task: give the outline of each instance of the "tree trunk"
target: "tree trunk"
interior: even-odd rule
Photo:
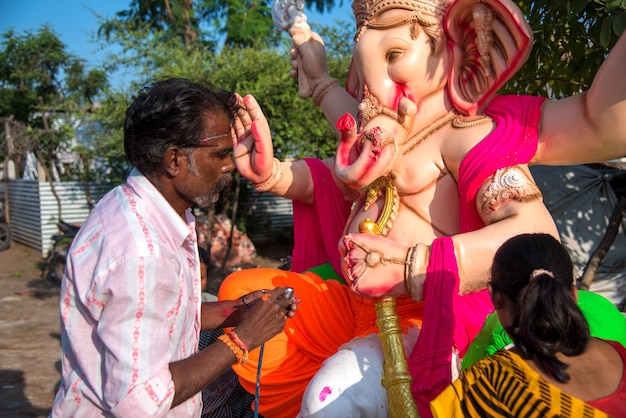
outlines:
[[[222,268],[226,266],[226,263],[230,254],[232,250],[232,245],[233,235],[235,228],[236,214],[237,216],[239,198],[241,183],[241,177],[236,175],[235,186],[235,190],[233,200],[232,210],[231,215],[231,228],[229,236],[227,242],[227,247],[225,255],[221,265]]]
[[[619,200],[614,210],[604,236],[602,240],[590,258],[585,268],[585,270],[581,278],[579,279],[578,288],[584,290],[589,290],[597,269],[606,254],[614,241],[617,234],[624,215],[624,211],[626,208],[626,195],[622,195]]]

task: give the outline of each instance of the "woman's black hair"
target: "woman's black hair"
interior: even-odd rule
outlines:
[[[553,236],[546,234],[523,234],[511,238],[500,247],[495,255],[491,271],[492,292],[501,292],[516,304],[517,314],[513,324],[506,329],[523,358],[531,359],[548,375],[562,383],[568,382],[570,378],[566,371],[567,365],[556,358],[557,351],[571,357],[584,352],[591,338],[588,323],[571,294],[571,288],[574,283],[572,262],[566,249]]]
[[[182,146],[198,141],[207,135],[206,115],[224,113],[232,121],[238,106],[234,95],[230,92],[214,88],[209,85],[178,78],[171,78],[163,81],[158,81],[144,87],[128,108],[124,125],[124,149],[129,162],[147,176],[154,174],[162,167],[162,160],[165,153],[171,146]]]

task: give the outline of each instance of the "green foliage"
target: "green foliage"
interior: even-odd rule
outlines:
[[[280,33],[274,29],[272,18],[272,8],[273,0],[200,0],[196,2],[185,0],[170,0],[166,2],[159,0],[136,0],[131,2],[128,9],[117,12],[113,18],[105,20],[100,26],[97,34],[108,42],[122,35],[124,31],[134,31],[148,29],[150,33],[161,32],[160,38],[167,40],[176,40],[182,43],[188,48],[195,44],[205,45],[215,49],[218,44],[215,39],[222,40],[221,44],[227,47],[252,47],[256,45],[265,45],[276,46],[280,41]],[[315,7],[320,11],[329,10],[335,5],[335,0],[315,0]]]
[[[107,84],[106,74],[103,70],[93,69],[86,73],[83,60],[66,52],[66,47],[59,39],[56,33],[49,26],[44,25],[36,32],[28,30],[20,34],[11,29],[1,35],[2,47],[0,54],[0,110],[0,116],[14,115],[17,120],[27,122],[32,113],[43,109],[54,110],[69,106],[72,111],[80,106],[89,106]]]
[[[274,50],[245,48],[241,49],[224,48],[220,54],[207,64],[207,70],[212,82],[229,90],[238,92],[243,95],[252,93],[259,102],[270,124],[275,152],[279,158],[300,158],[304,156],[318,156],[323,158],[334,153],[336,138],[331,127],[325,120],[320,110],[314,107],[310,101],[303,101],[297,97],[297,82],[289,76],[290,62]]]
[[[13,140],[14,150],[1,149],[0,156],[4,158],[10,150],[18,166],[18,172],[22,171],[27,152],[32,152],[51,181],[53,171],[58,170],[63,174],[60,159],[64,153],[69,153],[75,133],[74,129],[80,126],[77,121],[88,121],[93,102],[107,86],[106,72],[100,69],[85,70],[84,60],[68,53],[65,46],[49,26],[45,25],[35,32],[29,30],[19,33],[11,29],[0,35],[2,46],[0,53],[0,115],[4,123],[2,134],[9,133]],[[80,156],[80,163],[85,167],[91,168],[96,152],[83,152]],[[63,164],[63,168],[69,168],[71,172],[88,175],[91,169],[83,170]]]
[[[574,0],[570,1],[560,0],[544,0],[528,1],[524,0],[517,3],[526,16],[534,34],[534,45],[528,61],[509,83],[502,89],[501,93],[512,93],[538,95],[554,98],[558,98],[578,93],[589,87],[599,67],[623,31],[626,24],[626,3],[621,0]]]
[[[0,116],[6,116],[13,115],[19,121],[26,122],[30,116],[38,107],[39,96],[44,103],[54,103],[60,94],[58,82],[58,76],[69,57],[64,46],[49,26],[43,26],[38,32],[26,31],[21,34],[11,29],[1,35],[2,43],[2,50],[0,54],[0,82],[3,106],[0,110]]]
[[[225,37],[225,41],[224,45],[227,47],[250,47],[256,45],[276,45],[280,38],[280,33],[274,29],[272,18],[271,1],[251,0],[230,0],[226,11],[223,28],[221,32]]]
[[[70,141],[74,135],[74,131],[70,122],[63,118],[56,120],[54,128],[37,128],[38,123],[33,123],[28,127],[28,131],[31,135],[34,141],[33,151],[41,163],[46,163],[49,168],[56,162],[59,154],[69,151],[70,147]],[[43,115],[41,119],[46,118]],[[36,121],[41,118],[35,118]]]
[[[333,154],[336,146],[336,136],[320,110],[312,105],[310,100],[302,100],[297,97],[297,81],[289,76],[290,61],[286,52],[291,44],[284,44],[281,48],[259,47],[252,48],[224,47],[217,53],[210,46],[198,44],[186,49],[178,40],[170,39],[162,32],[150,31],[143,29],[117,37],[125,53],[110,60],[115,65],[131,68],[139,81],[133,90],[152,81],[172,77],[179,77],[208,82],[215,86],[242,94],[253,94],[261,105],[272,129],[275,151],[279,158],[300,158],[304,156],[314,156],[325,158]],[[329,67],[334,74],[345,79],[350,55],[346,54],[347,44],[343,40],[339,45],[344,51],[329,46]],[[110,119],[111,115],[118,115],[123,119],[122,113],[108,110],[104,113],[97,113]]]
[[[185,0],[172,0],[165,2],[161,0],[139,0],[130,2],[129,9],[118,11],[113,18],[104,20],[98,30],[98,36],[109,41],[113,41],[120,36],[125,37],[124,31],[136,32],[147,28],[151,31],[158,32],[164,32],[167,40],[175,40],[187,45],[194,43],[197,39],[200,32],[199,23],[195,10],[192,6],[193,2]]]
[[[130,170],[130,165],[125,156],[123,144],[123,126],[126,109],[131,100],[127,93],[116,91],[109,91],[106,96],[93,111],[92,120],[101,128],[91,133],[95,143],[91,148],[97,157],[99,163],[97,167],[94,167],[93,178],[94,181],[106,181],[112,184],[120,184],[124,181]]]

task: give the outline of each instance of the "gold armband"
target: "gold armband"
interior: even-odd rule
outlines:
[[[484,194],[481,207],[482,214],[485,216],[489,215],[497,210],[507,202],[513,200],[522,202],[527,201],[533,198],[542,199],[541,192],[534,182],[518,165],[497,170],[493,176]]]

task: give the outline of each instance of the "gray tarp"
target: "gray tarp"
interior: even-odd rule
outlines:
[[[597,170],[584,165],[558,167],[538,166],[531,167],[531,171],[544,196],[544,202],[554,218],[562,241],[570,253],[575,267],[575,277],[580,278],[591,256],[602,240],[618,200],[609,182],[613,174],[625,172],[609,167]],[[623,219],[613,244],[598,268],[590,290],[603,295],[623,311],[623,303],[626,296],[626,223]]]

